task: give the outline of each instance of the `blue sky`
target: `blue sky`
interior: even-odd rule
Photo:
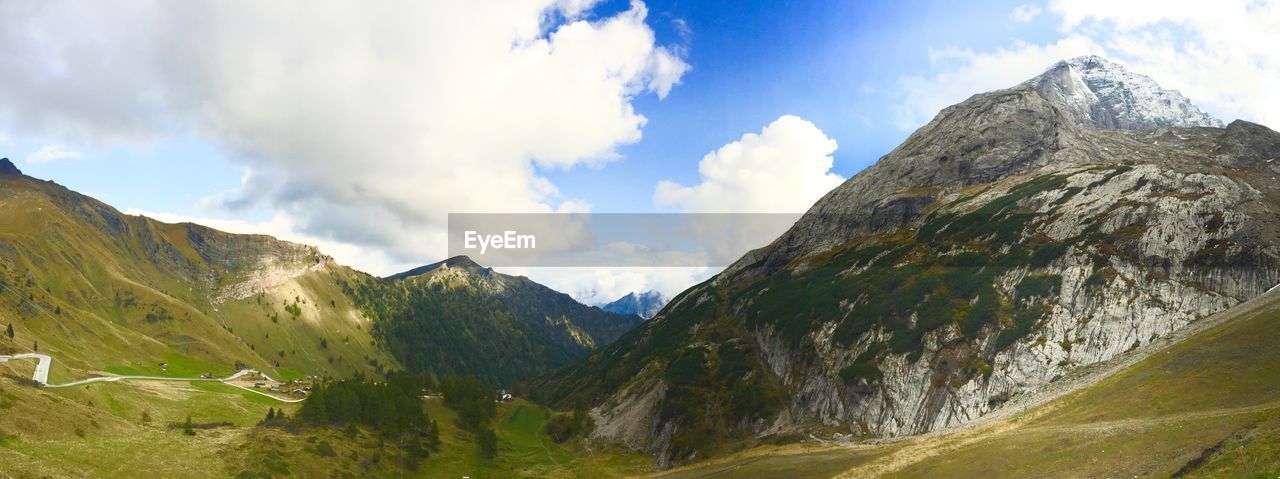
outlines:
[[[897,81],[904,75],[931,72],[929,48],[948,46],[985,50],[1018,40],[1038,42],[1057,36],[1048,17],[1027,23],[1011,21],[1007,15],[1019,2],[993,2],[976,6],[943,1],[915,2],[735,2],[731,10],[715,2],[649,1],[651,24],[661,39],[686,46],[691,69],[667,98],[640,97],[635,104],[649,120],[641,142],[619,149],[624,158],[603,168],[548,172],[551,179],[569,196],[590,198],[600,211],[646,211],[652,207],[653,183],[666,178],[688,183],[697,181],[697,161],[705,154],[787,113],[810,120],[839,143],[833,171],[848,178],[892,149],[911,132],[889,121],[901,99]],[[681,19],[690,31],[687,43],[672,24],[675,19]]]
[[[82,4],[59,1],[7,2],[0,11],[15,27],[0,32],[0,152],[28,173],[100,198],[118,208],[171,221],[195,221],[238,232],[260,232],[319,245],[342,262],[382,275],[443,257],[443,215],[450,212],[565,211],[802,211],[828,189],[875,162],[941,108],[975,93],[1014,85],[1063,58],[1089,53],[1105,54],[1182,92],[1214,116],[1275,124],[1280,110],[1280,55],[1267,46],[1280,43],[1276,4],[1243,0],[1209,7],[1190,1],[839,2],[563,1],[429,3],[283,2],[268,6],[238,1],[171,3],[143,0]],[[580,298],[654,287],[671,293],[711,273],[700,272],[527,272]]]
[[[732,9],[718,2],[649,1],[649,22],[660,42],[685,48],[685,61],[692,67],[666,99],[643,95],[635,99],[636,110],[648,118],[641,141],[617,149],[622,158],[599,167],[550,168],[542,171],[568,197],[588,199],[595,211],[626,212],[653,211],[653,185],[664,178],[693,184],[697,179],[697,161],[708,152],[787,113],[810,120],[839,143],[833,171],[846,178],[865,168],[910,134],[887,120],[900,100],[897,82],[902,75],[930,72],[929,47],[953,46],[981,50],[1005,45],[1014,40],[1041,41],[1056,36],[1047,17],[1031,23],[1012,22],[1007,15],[1020,2],[995,2],[975,6],[940,1],[918,2],[732,2]],[[239,187],[243,170],[219,144],[179,130],[141,142],[100,145],[72,145],[84,158],[35,164],[22,160],[49,141],[66,145],[55,138],[28,139],[12,135],[5,154],[19,161],[24,171],[92,194],[120,208],[194,215],[205,213],[194,206],[202,198]],[[595,14],[602,17],[627,8],[627,2],[614,0],[597,6]],[[249,211],[246,220],[266,218],[266,211]],[[677,22],[686,24],[687,33],[681,32]]]

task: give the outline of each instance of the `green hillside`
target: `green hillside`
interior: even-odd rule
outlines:
[[[264,236],[229,234],[193,224],[165,224],[145,217],[125,215],[107,205],[54,184],[19,175],[0,176],[0,324],[12,324],[16,335],[6,347],[17,352],[39,351],[55,357],[50,382],[63,382],[102,372],[187,376],[202,373],[227,374],[242,364],[284,377],[306,374],[343,376],[392,366],[396,363],[374,346],[369,323],[347,299],[337,284],[366,282],[374,278],[336,264],[312,247],[280,241]]]
[[[104,372],[189,377],[208,372],[221,376],[247,365],[286,379],[303,375],[346,377],[357,373],[374,374],[403,367],[446,375],[475,375],[495,384],[509,385],[566,364],[611,341],[642,321],[640,317],[603,312],[530,280],[496,273],[461,257],[385,280],[339,265],[313,247],[262,236],[230,234],[193,224],[166,224],[146,217],[126,215],[103,203],[50,182],[11,173],[0,176],[0,329],[12,324],[15,338],[0,347],[2,352],[42,352],[55,358],[50,383],[60,383]]]
[[[568,296],[525,278],[505,275],[479,265],[463,255],[377,281],[342,283],[347,292],[374,321],[374,333],[403,366],[412,371],[435,373],[439,375],[473,375],[495,385],[509,386],[566,365],[613,341],[643,321],[639,316],[612,313],[579,303]]]

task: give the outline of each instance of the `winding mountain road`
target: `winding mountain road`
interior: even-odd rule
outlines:
[[[37,359],[38,363],[32,378],[35,382],[43,386],[47,385],[48,374],[52,360],[50,356],[32,353],[26,353],[24,354],[18,354],[10,356],[0,355],[0,362],[6,362],[11,359]]]
[[[266,374],[253,369],[243,369],[225,378],[195,378],[129,375],[114,375],[88,378],[61,384],[48,384],[48,376],[52,360],[51,356],[35,353],[26,353],[13,355],[0,355],[0,363],[6,362],[12,359],[34,359],[38,361],[32,380],[42,387],[55,388],[69,387],[98,382],[113,382],[125,380],[186,381],[217,381],[228,385],[275,399],[282,402],[295,403],[300,402],[306,399],[292,399],[282,398],[238,385],[230,382],[252,373],[256,373],[273,382],[278,382]]]

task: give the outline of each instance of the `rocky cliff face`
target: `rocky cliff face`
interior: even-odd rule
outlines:
[[[1074,368],[1107,359],[1261,293],[1280,281],[1280,182],[1280,133],[1238,120],[1224,128],[1177,95],[1101,59],[1088,57],[1059,63],[1043,75],[1012,89],[979,95],[945,110],[876,164],[826,195],[791,229],[768,247],[752,252],[718,276],[681,294],[637,333],[544,381],[543,389],[552,401],[595,400],[596,439],[617,441],[653,454],[661,467],[715,453],[730,444],[796,431],[850,433],[860,436],[898,436],[925,432],[979,418],[1016,395],[1031,394]]]

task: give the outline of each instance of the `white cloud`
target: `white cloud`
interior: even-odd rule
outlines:
[[[5,133],[4,132],[0,132],[0,144],[8,143],[10,141],[10,137]]]
[[[687,186],[664,180],[657,185],[653,199],[659,205],[673,207],[685,212],[735,213],[793,213],[806,211],[820,197],[845,180],[840,176],[830,172],[837,144],[812,123],[795,116],[785,115],[766,126],[760,134],[750,133],[704,156],[699,163],[700,184]]]
[[[1016,7],[1009,14],[1009,18],[1017,22],[1026,23],[1031,21],[1042,12],[1042,9],[1033,4],[1023,4]]]
[[[42,164],[65,159],[79,159],[84,157],[84,154],[78,151],[72,150],[60,145],[46,145],[27,155],[25,159],[27,163],[36,164]]]
[[[1087,54],[1105,54],[1104,49],[1088,37],[1071,36],[1047,45],[1017,43],[1010,48],[984,52],[953,48],[930,49],[930,59],[936,73],[927,76],[915,75],[902,77],[899,82],[904,99],[895,112],[895,125],[904,130],[916,129],[926,123],[943,108],[959,102],[975,94],[1011,87],[1040,73],[1059,60]]]
[[[562,292],[585,304],[599,304],[611,302],[631,292],[658,291],[668,298],[672,298],[692,285],[702,282],[719,272],[722,268],[698,267],[576,268],[494,268],[504,274],[523,275],[535,281]]]
[[[8,2],[0,10],[19,27],[0,29],[0,126],[13,134],[37,134],[79,144],[145,140],[192,131],[215,143],[249,173],[236,193],[208,201],[231,211],[257,208],[287,216],[293,229],[310,237],[380,251],[394,262],[422,262],[443,257],[445,215],[450,212],[531,212],[585,209],[585,202],[562,196],[537,168],[567,168],[613,160],[618,146],[639,141],[646,118],[633,108],[638,95],[666,96],[689,68],[673,49],[659,45],[646,22],[647,8],[637,0],[625,11],[605,16],[589,15],[593,0],[540,0],[493,2],[286,2],[212,1],[175,3],[143,0],[125,5],[50,1]]]

